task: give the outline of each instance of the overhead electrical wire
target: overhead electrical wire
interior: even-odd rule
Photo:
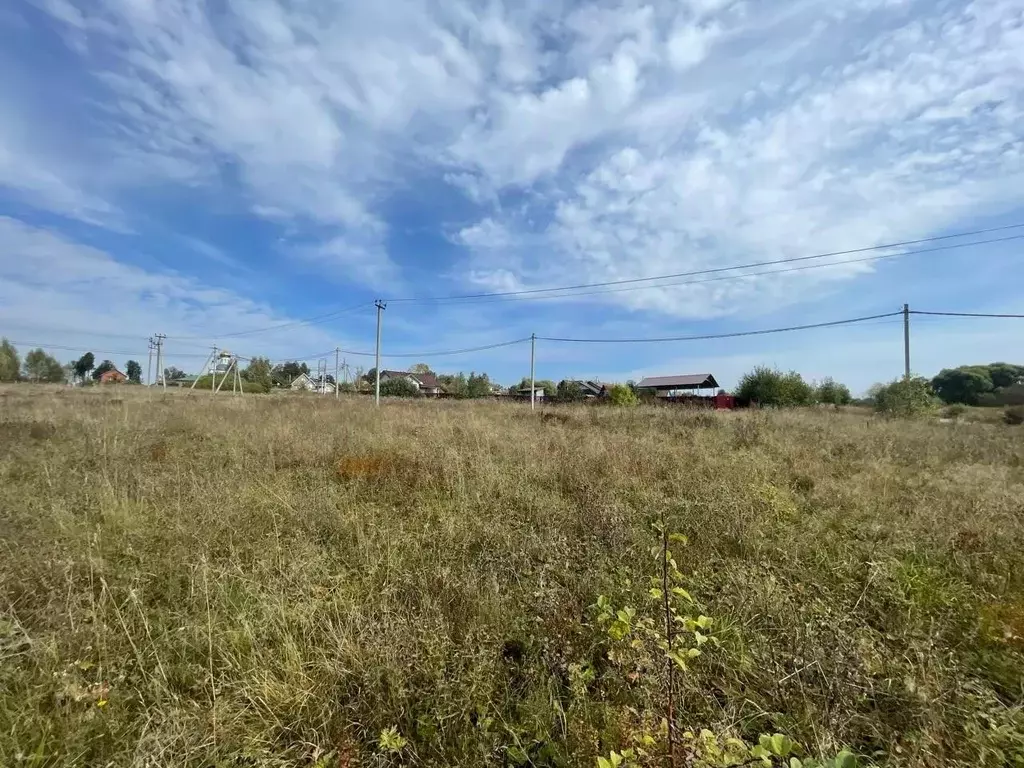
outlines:
[[[1023,228],[1023,222],[1013,224],[950,234],[824,253],[770,260],[646,277],[624,279],[547,288],[540,288],[434,297],[407,297],[387,299],[389,303],[441,302],[521,296],[632,284],[656,282],[662,280],[770,266],[904,247],[927,243]],[[959,248],[1022,239],[1024,235],[1006,237],[952,245],[934,249],[922,249],[887,255],[888,258],[906,255]],[[837,266],[854,261],[838,261],[824,266]],[[567,294],[569,296],[586,294]]]
[[[67,346],[44,343],[10,340],[11,344],[37,348],[66,351],[77,352],[84,350],[90,351],[95,354],[106,355],[121,355],[132,356],[144,354],[142,350],[128,351],[118,351],[89,349],[83,346]],[[206,357],[207,355],[196,353],[173,353],[177,357]]]
[[[884,254],[821,264],[805,265],[781,269],[732,275],[724,275],[696,280],[676,281],[651,285],[636,285],[592,291],[546,295],[536,295],[502,298],[494,300],[469,300],[457,302],[459,306],[478,303],[501,303],[519,301],[531,301],[572,298],[615,293],[702,284],[779,274],[878,261],[913,255],[956,249],[970,246],[1024,239],[1024,235],[1016,235],[1007,237],[924,249],[919,249],[890,254]],[[719,272],[731,269],[741,269],[742,267],[707,269],[700,272]]]
[[[902,311],[893,312],[834,321],[778,328],[715,334],[668,337],[644,338],[608,339],[541,337],[536,337],[538,341],[568,343],[648,343],[708,340],[771,334],[846,325],[902,315]]]
[[[938,312],[915,310],[909,310],[910,314],[914,315],[960,317],[985,318],[1011,318],[1024,319],[1024,314],[986,313],[950,312]]]
[[[381,353],[381,358],[424,358],[456,355],[484,351],[516,345],[530,341],[530,337],[487,345],[451,350],[389,353]],[[337,351],[343,354],[367,357],[376,357],[376,352],[357,351],[340,348]],[[288,360],[304,361],[326,356],[336,351],[332,349],[325,353],[303,357],[288,358]]]
[[[372,306],[371,302],[362,302],[355,305],[308,318],[283,323],[266,327],[216,335],[215,337],[209,336],[173,336],[166,337],[174,340],[215,338],[219,339],[232,338],[268,332],[295,326],[319,323],[367,306]]]

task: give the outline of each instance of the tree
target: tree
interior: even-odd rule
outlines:
[[[472,371],[467,381],[467,396],[471,398],[476,398],[489,397],[492,393],[492,386],[489,378],[486,373],[478,374]]]
[[[633,406],[637,405],[639,401],[634,391],[627,384],[613,384],[609,391],[609,399],[612,404],[618,406]]]
[[[18,380],[21,367],[20,358],[16,349],[7,338],[3,338],[0,342],[0,382],[13,382]]]
[[[992,392],[995,387],[986,367],[961,367],[956,369],[944,369],[931,380],[931,387],[938,396],[946,403],[962,403],[970,405],[977,405],[982,395]]]
[[[186,373],[178,368],[172,366],[164,369],[163,376],[166,381],[174,381],[182,379],[186,377]]]
[[[797,373],[793,371],[786,373],[760,365],[742,377],[735,394],[738,398],[764,406],[776,406],[780,407],[808,405],[814,402],[814,389]]]
[[[115,364],[112,361],[104,359],[92,372],[92,378],[98,381],[103,374],[109,371],[116,370]]]
[[[1024,366],[1005,363],[992,363],[986,367],[994,388],[997,390],[1011,387],[1017,385],[1024,384]]]
[[[815,392],[815,398],[819,403],[837,405],[848,405],[852,400],[852,396],[849,389],[844,385],[834,381],[831,377],[827,377],[817,385]]]
[[[297,378],[301,375],[309,373],[308,365],[304,362],[289,361],[273,367],[271,375],[273,383],[280,387],[284,387],[288,386]]]
[[[126,370],[125,372],[129,381],[136,384],[141,383],[141,379],[142,371],[141,366],[136,360],[128,360],[126,364]]]
[[[437,377],[439,382],[450,397],[459,398],[466,398],[470,396],[469,391],[469,382],[464,373],[460,372],[457,374],[442,374]]]
[[[24,377],[30,381],[40,383],[64,383],[64,369],[60,362],[46,353],[40,347],[29,352],[26,356],[23,365]]]
[[[74,364],[74,373],[76,378],[81,381],[85,380],[94,366],[95,360],[94,356],[92,352],[87,352],[80,357]]]
[[[877,384],[872,387],[869,393],[876,411],[888,416],[901,417],[909,417],[926,413],[935,409],[939,402],[927,380],[919,376],[908,379],[898,379],[886,384]]]
[[[416,397],[419,391],[416,385],[406,377],[389,378],[381,382],[380,389],[381,395],[392,397]]]
[[[557,399],[561,402],[578,402],[584,400],[584,395],[582,389],[577,381],[571,380],[563,380],[558,383],[556,391],[557,393]]]
[[[428,364],[424,363],[418,363],[409,368],[410,372],[420,374],[429,374],[433,372]]]
[[[264,357],[254,357],[250,361],[246,368],[242,370],[241,375],[244,380],[253,383],[261,392],[269,392],[273,385],[273,379],[272,375],[273,369],[270,360]]]

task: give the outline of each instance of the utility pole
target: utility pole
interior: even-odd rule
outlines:
[[[381,336],[381,329],[382,311],[386,309],[386,304],[380,300],[376,300],[375,304],[377,311],[376,343],[375,362],[375,405],[379,407],[380,399],[380,358]]]
[[[905,368],[905,379],[909,381],[911,377],[910,346],[910,314],[909,305],[905,303],[903,307],[904,331],[904,346]]]
[[[210,368],[211,362],[215,360],[217,355],[217,348],[213,347],[210,355],[201,367],[199,375],[193,381],[190,387],[190,391],[194,390],[198,381]]]
[[[335,371],[334,382],[335,396],[337,400],[339,396],[339,361],[340,349],[336,346],[335,355]]]
[[[531,389],[530,397],[531,405],[531,410],[535,410],[536,393],[535,388],[535,345],[536,337],[535,333],[531,333],[531,360],[530,367]]]
[[[163,354],[163,343],[167,336],[163,334],[156,334],[155,336],[157,348],[157,374],[162,384],[164,390],[166,390],[166,377],[163,372],[164,357]]]
[[[213,347],[212,370],[212,376],[211,391],[212,395],[215,395],[217,391],[216,383],[217,369],[220,359],[217,347]]]
[[[152,365],[153,359],[154,341],[151,336],[148,340],[148,356],[147,377],[146,379],[147,385],[152,385]]]

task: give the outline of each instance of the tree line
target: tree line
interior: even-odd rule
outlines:
[[[19,381],[60,384],[69,383],[86,383],[99,380],[105,372],[119,370],[113,361],[106,359],[97,364],[93,352],[87,352],[76,360],[64,364],[40,348],[29,350],[23,360],[14,345],[4,337],[0,342],[0,382],[15,382]],[[136,360],[128,360],[125,365],[124,374],[130,383],[141,383],[142,368]]]

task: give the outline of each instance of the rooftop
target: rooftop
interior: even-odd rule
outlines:
[[[664,389],[668,390],[679,389],[692,389],[715,388],[719,386],[713,375],[706,373],[692,374],[652,377],[644,378],[637,384],[637,388]]]

